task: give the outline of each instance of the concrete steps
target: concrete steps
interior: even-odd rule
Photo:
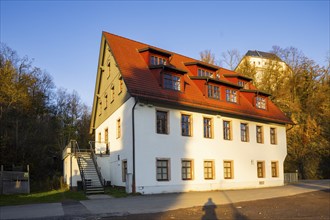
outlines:
[[[96,168],[91,157],[91,153],[89,152],[81,152],[77,155],[80,159],[80,163],[77,164],[81,167],[79,168],[84,172],[85,186],[85,193],[90,195],[91,194],[100,194],[104,193],[104,188],[101,182],[100,182]]]

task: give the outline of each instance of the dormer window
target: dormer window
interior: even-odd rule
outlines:
[[[208,97],[214,99],[218,99],[219,101],[220,97],[220,91],[219,86],[209,85],[208,86]]]
[[[163,85],[165,89],[169,89],[178,91],[182,90],[180,89],[181,87],[181,80],[179,76],[173,75],[168,73],[164,73],[163,76]]]
[[[237,103],[237,91],[235,90],[230,89],[226,89],[226,101],[229,102]]]
[[[238,85],[244,88],[245,89],[249,89],[249,87],[248,83],[244,81],[238,80]]]
[[[256,107],[260,109],[266,109],[266,99],[262,97],[258,96],[256,98]]]
[[[165,66],[166,62],[166,58],[165,60],[164,58],[152,55],[151,57],[150,55],[150,65],[160,65],[164,64]]]
[[[214,73],[203,69],[198,69],[198,76],[206,77],[204,76],[209,77],[213,78]]]

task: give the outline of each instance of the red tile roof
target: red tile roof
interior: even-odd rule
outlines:
[[[239,103],[231,103],[221,100],[215,100],[205,97],[200,89],[189,76],[197,76],[189,70],[185,64],[191,65],[195,63],[197,64],[203,62],[172,52],[168,51],[152,46],[132,40],[105,32],[103,34],[114,56],[121,74],[130,94],[135,97],[152,101],[159,101],[173,104],[219,112],[219,114],[226,113],[246,117],[275,122],[283,124],[292,123],[290,119],[284,115],[282,111],[269,100],[267,110],[258,109],[244,96],[244,92],[239,92]],[[188,72],[182,75],[182,79],[185,84],[185,88],[184,92],[169,90],[163,88],[154,73],[155,69],[150,69],[140,53],[147,50],[144,48],[151,48],[154,50],[158,50],[171,55],[167,64],[174,68]],[[226,79],[224,75],[233,74],[237,76],[238,73],[219,67],[217,67],[222,81],[227,81],[229,87],[232,82]],[[213,68],[217,66],[212,65]]]

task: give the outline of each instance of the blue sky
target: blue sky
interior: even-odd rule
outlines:
[[[76,90],[79,94],[83,102],[90,106],[92,105],[100,43],[101,33],[105,31],[198,59],[201,51],[209,48],[219,60],[223,51],[234,49],[238,49],[243,56],[248,50],[270,51],[274,44],[284,48],[291,46],[298,48],[308,57],[321,65],[326,65],[325,59],[329,51],[329,0],[323,1],[178,1],[7,1],[1,0],[0,40],[16,51],[22,57],[26,55],[34,60],[34,65],[48,72],[52,77],[57,87],[66,88],[69,92]]]

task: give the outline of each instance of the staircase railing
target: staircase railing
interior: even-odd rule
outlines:
[[[92,141],[89,142],[90,146],[90,149],[92,160],[94,164],[99,180],[102,186],[104,187],[104,183],[101,172],[100,171],[99,166],[98,166],[96,158],[92,144]]]
[[[78,143],[76,140],[72,140],[70,141],[71,145],[71,148],[74,153],[74,154],[77,159],[77,161],[81,177],[84,191],[86,192],[86,184],[84,172],[81,162],[81,157],[80,153],[81,153]]]

